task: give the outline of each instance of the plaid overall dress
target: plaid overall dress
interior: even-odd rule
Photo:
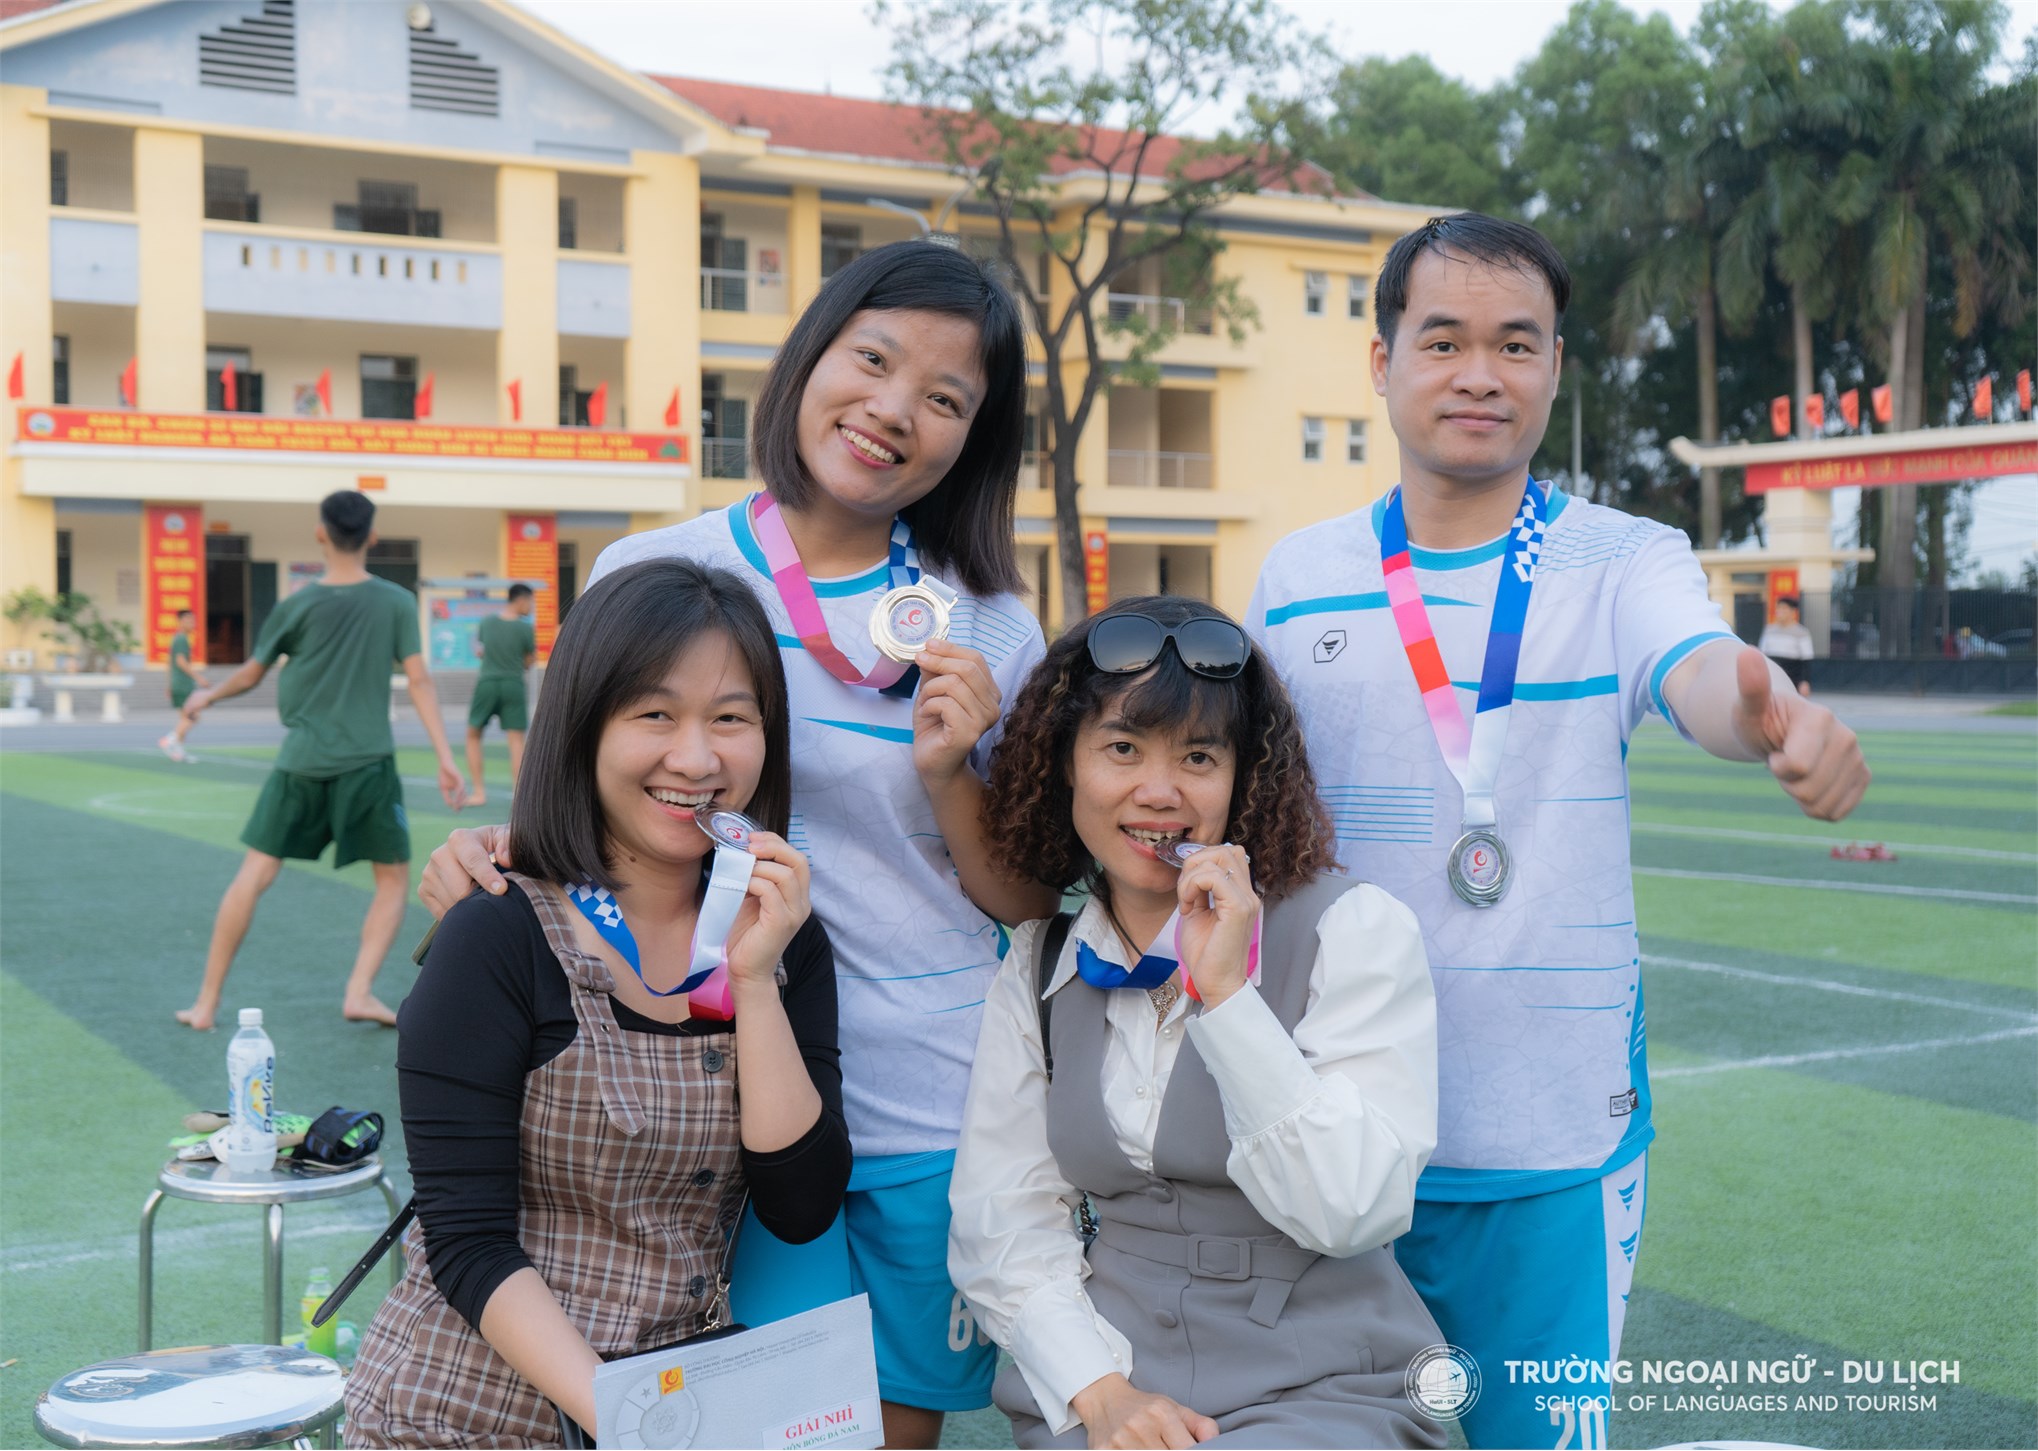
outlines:
[[[570,981],[578,1031],[567,1049],[526,1076],[521,1124],[519,1242],[571,1320],[603,1359],[664,1347],[701,1332],[718,1291],[721,1250],[745,1191],[740,1163],[734,1034],[678,1037],[620,1030],[614,1017],[610,968],[574,945],[573,910],[555,886],[508,873],[533,904],[550,947]],[[346,1443],[350,1446],[558,1446],[560,1430],[551,1403],[507,1365],[438,1291],[429,1274],[421,1222],[408,1232],[408,1273],[374,1316],[346,1391]]]

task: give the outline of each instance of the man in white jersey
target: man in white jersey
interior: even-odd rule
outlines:
[[[1853,734],[1723,626],[1684,534],[1530,481],[1558,384],[1570,278],[1560,255],[1533,229],[1471,213],[1433,220],[1392,247],[1377,282],[1372,373],[1401,449],[1400,489],[1372,507],[1296,532],[1269,553],[1247,621],[1295,695],[1346,870],[1408,902],[1423,925],[1439,1010],[1439,1145],[1419,1183],[1415,1223],[1395,1252],[1451,1343],[1477,1363],[1479,1393],[1462,1418],[1472,1446],[1604,1446],[1610,1384],[1642,1223],[1651,1114],[1628,837],[1626,741],[1651,710],[1716,757],[1763,763],[1809,816],[1838,820],[1859,801],[1869,777]],[[1562,1373],[1574,1356],[1591,1372],[1581,1384]]]

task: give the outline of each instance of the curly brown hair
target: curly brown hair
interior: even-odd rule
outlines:
[[[1230,743],[1237,763],[1225,840],[1243,847],[1252,860],[1255,889],[1271,903],[1337,866],[1334,833],[1316,787],[1294,705],[1273,668],[1255,645],[1239,676],[1219,680],[1191,673],[1172,647],[1164,648],[1158,662],[1140,675],[1105,674],[1092,662],[1087,639],[1098,620],[1132,612],[1171,626],[1200,617],[1229,618],[1206,602],[1167,595],[1122,600],[1061,634],[1023,685],[1006,719],[1004,735],[993,752],[981,813],[994,867],[1015,880],[1034,880],[1063,891],[1081,881],[1097,892],[1102,878],[1074,827],[1070,761],[1079,729],[1111,702],[1129,725],[1144,731],[1196,727]]]

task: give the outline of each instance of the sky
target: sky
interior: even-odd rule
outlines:
[[[578,40],[635,70],[878,99],[883,93],[882,71],[890,56],[891,35],[870,17],[861,0],[550,0],[519,0],[523,7]],[[1326,35],[1341,56],[1424,54],[1440,69],[1482,89],[1503,78],[1535,52],[1569,7],[1565,0],[1276,0],[1308,31]],[[1997,480],[1976,492],[1971,546],[1976,568],[2016,573],[2022,560],[2038,550],[2038,477]],[[1680,31],[1690,30],[1703,0],[1627,0],[1633,11],[1665,14]],[[2011,0],[2007,50],[2020,50],[2023,37],[2038,31],[2038,0]],[[1836,535],[1844,527],[1851,544],[1852,497],[1836,498]]]

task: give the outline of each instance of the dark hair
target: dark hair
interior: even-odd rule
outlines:
[[[372,529],[375,513],[375,504],[358,490],[340,490],[329,494],[320,503],[319,516],[329,542],[335,550],[345,553],[357,552],[365,547]]]
[[[1227,820],[1227,840],[1243,847],[1251,858],[1256,887],[1267,900],[1276,900],[1336,866],[1334,831],[1317,793],[1293,703],[1264,654],[1254,646],[1240,675],[1221,681],[1191,673],[1171,646],[1151,669],[1137,676],[1107,674],[1096,667],[1087,648],[1088,634],[1100,619],[1136,612],[1170,625],[1198,617],[1229,618],[1208,603],[1177,596],[1151,596],[1124,600],[1066,630],[1021,687],[993,756],[981,813],[994,867],[1016,879],[1031,879],[1062,890],[1082,880],[1101,894],[1105,881],[1073,826],[1072,754],[1079,729],[1111,702],[1137,730],[1195,727],[1227,739],[1235,750],[1236,768]]]
[[[1026,412],[1025,327],[1016,302],[986,265],[952,248],[915,239],[872,249],[833,275],[785,336],[755,402],[752,429],[756,467],[780,506],[797,512],[818,488],[799,456],[798,417],[802,395],[819,360],[855,314],[864,311],[927,311],[965,319],[977,325],[986,390],[959,456],[935,490],[903,511],[924,557],[978,595],[1017,591],[1023,586],[1016,560],[1013,515]]]
[[[507,602],[513,604],[521,599],[531,597],[534,592],[530,585],[522,583],[515,583],[510,586],[507,596]]]
[[[1556,328],[1560,333],[1572,286],[1569,270],[1560,253],[1541,233],[1523,224],[1470,211],[1431,218],[1425,225],[1400,237],[1388,251],[1375,284],[1374,311],[1376,331],[1391,351],[1401,316],[1406,308],[1410,274],[1417,259],[1429,250],[1452,260],[1473,260],[1541,276],[1554,297]]]
[[[195,610],[189,607],[185,607],[176,611],[176,618],[180,620],[187,616],[196,617]]]
[[[1780,606],[1788,606],[1795,611],[1802,612],[1799,598],[1791,595],[1782,595],[1777,598],[1775,603]]]
[[[510,812],[510,853],[520,872],[564,885],[588,881],[615,890],[607,826],[599,800],[595,763],[601,738],[614,716],[659,686],[677,656],[710,632],[726,633],[749,670],[763,719],[766,749],[762,777],[744,812],[783,836],[789,826],[791,791],[787,691],[776,638],[764,610],[748,587],[734,574],[685,560],[667,559],[638,563],[610,573],[581,595],[555,639]]]

